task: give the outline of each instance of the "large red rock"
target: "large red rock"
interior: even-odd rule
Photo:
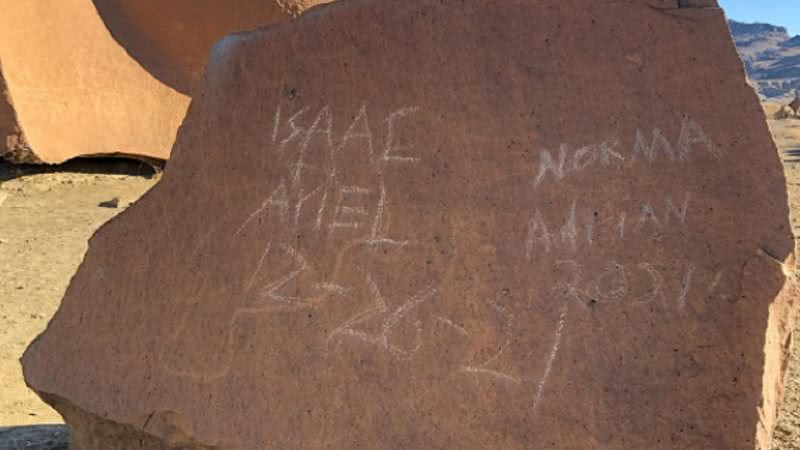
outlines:
[[[310,7],[330,0],[107,0],[93,0],[99,12],[112,34],[137,61],[159,80],[183,93],[190,94],[200,81],[209,49],[220,38],[227,33],[281,23],[297,16]]]
[[[156,80],[128,55],[109,33],[90,0],[38,0],[34,1],[0,0],[0,134],[0,157],[17,162],[59,163],[78,156],[122,154],[149,158],[166,159],[174,142],[177,129],[185,115],[190,98]]]
[[[297,21],[268,30],[230,36],[215,46],[201,94],[195,97],[163,180],[139,202],[98,231],[55,319],[22,358],[28,384],[66,417],[76,449],[372,449],[767,450],[778,403],[786,338],[793,319],[795,288],[786,277],[793,248],[782,169],[755,94],[747,84],[721,10],[707,3],[659,1],[351,0],[320,8]]]
[[[42,0],[29,1],[0,0],[0,157],[16,162],[59,163],[75,157],[118,154],[157,159],[168,159],[179,126],[185,115],[192,87],[199,77],[212,44],[228,32],[275,24],[289,20],[321,0],[97,0]]]

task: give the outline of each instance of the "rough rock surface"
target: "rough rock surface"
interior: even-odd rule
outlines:
[[[34,1],[0,0],[0,156],[15,162],[59,163],[77,156],[105,154],[121,154],[161,159],[168,159],[178,127],[185,115],[192,86],[198,80],[209,50],[214,42],[228,32],[278,23],[289,19],[322,0],[203,0],[159,1],[153,0],[95,0],[95,4],[88,0],[38,0]]]
[[[215,46],[201,94],[195,97],[163,180],[141,200],[102,228],[95,236],[55,318],[22,358],[28,384],[65,416],[78,449],[376,449],[767,450],[778,403],[796,290],[785,274],[793,251],[783,173],[755,93],[748,85],[721,11],[704,1],[683,9],[664,1],[352,0],[321,7],[296,21],[272,29],[229,36]]]
[[[0,66],[0,155],[8,160],[16,162],[35,162],[36,158],[32,153],[26,142],[19,125],[5,81],[2,74],[2,66]]]
[[[183,93],[190,94],[200,81],[206,58],[213,43],[227,33],[280,23],[297,16],[311,6],[332,0],[169,0],[93,0],[111,33],[136,60],[158,79]]]
[[[0,154],[13,161],[58,163],[76,156],[119,153],[164,159],[168,156],[178,128],[185,114],[189,99],[155,79],[137,64],[111,36],[91,2],[86,0],[42,0],[32,1],[0,0],[0,80],[0,90],[4,91],[0,105]]]

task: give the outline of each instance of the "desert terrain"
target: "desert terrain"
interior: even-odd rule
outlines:
[[[42,444],[39,448],[62,448],[63,433],[59,429],[5,428],[39,424],[54,424],[62,422],[60,416],[42,402],[25,386],[18,359],[31,340],[43,330],[54,313],[71,278],[86,252],[88,239],[99,226],[121,212],[158,182],[160,175],[149,166],[135,161],[103,159],[75,161],[56,167],[18,166],[0,162],[0,268],[3,278],[0,288],[0,363],[0,450],[10,449],[34,441],[42,436],[52,442],[52,447]],[[769,120],[770,127],[784,164],[795,235],[800,229],[800,119]],[[800,344],[792,347],[792,356],[787,384],[787,398],[776,434],[779,442],[777,449],[800,449]],[[772,118],[779,105],[768,102],[765,106],[767,117]],[[13,434],[15,444],[3,439]]]
[[[777,109],[776,105],[767,103],[765,107],[768,117],[768,122],[784,166],[792,218],[793,231],[796,237],[800,234],[800,120],[796,119],[776,120],[771,118]],[[786,399],[776,433],[779,444],[778,449],[800,449],[800,345],[793,339],[792,352],[787,380]],[[800,327],[794,332],[800,331]]]
[[[55,312],[66,288],[87,250],[87,240],[98,227],[123,210],[157,182],[152,169],[137,162],[108,160],[85,160],[50,168],[31,166],[16,166],[0,162],[0,270],[3,280],[0,284],[0,393],[0,426],[10,426],[60,422],[61,418],[25,387],[18,359],[31,340],[43,330]],[[118,207],[112,207],[116,198]]]

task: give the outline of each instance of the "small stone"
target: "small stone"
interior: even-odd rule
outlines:
[[[118,197],[114,197],[113,199],[99,203],[98,207],[109,208],[118,208],[119,203],[119,199]]]

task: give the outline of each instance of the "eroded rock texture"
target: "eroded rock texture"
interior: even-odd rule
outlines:
[[[166,2],[159,0],[93,0],[110,31],[126,50],[154,76],[166,84],[182,92],[190,95],[200,82],[206,58],[213,43],[228,33],[281,23],[297,16],[313,5],[332,1],[327,0],[173,0]]]
[[[11,102],[11,98],[2,73],[2,66],[0,66],[0,155],[7,160],[17,162],[36,162],[36,157],[32,153],[19,126],[15,111]]]
[[[139,202],[98,231],[56,317],[23,357],[27,382],[66,417],[81,450],[116,448],[319,449],[714,449],[737,450],[767,449],[777,404],[794,292],[783,263],[793,252],[783,174],[757,98],[747,83],[720,9],[654,7],[650,1],[352,0],[322,7],[294,22],[268,30],[226,37],[213,50],[202,93],[195,98],[163,180]]]
[[[4,91],[5,102],[0,100],[0,139],[0,156],[19,162],[59,163],[77,156],[104,154],[124,154],[164,159],[168,156],[175,137],[175,133],[185,114],[189,98],[162,84],[147,73],[112,38],[91,2],[86,0],[43,0],[32,1],[0,0],[0,65],[2,72],[0,86]]]
[[[226,33],[288,21],[319,1],[281,0],[202,0],[168,1],[130,0],[40,0],[32,1],[0,0],[0,156],[15,162],[59,163],[78,156],[119,154],[160,159],[168,159],[179,126],[184,117],[192,88],[198,81],[211,45]]]

